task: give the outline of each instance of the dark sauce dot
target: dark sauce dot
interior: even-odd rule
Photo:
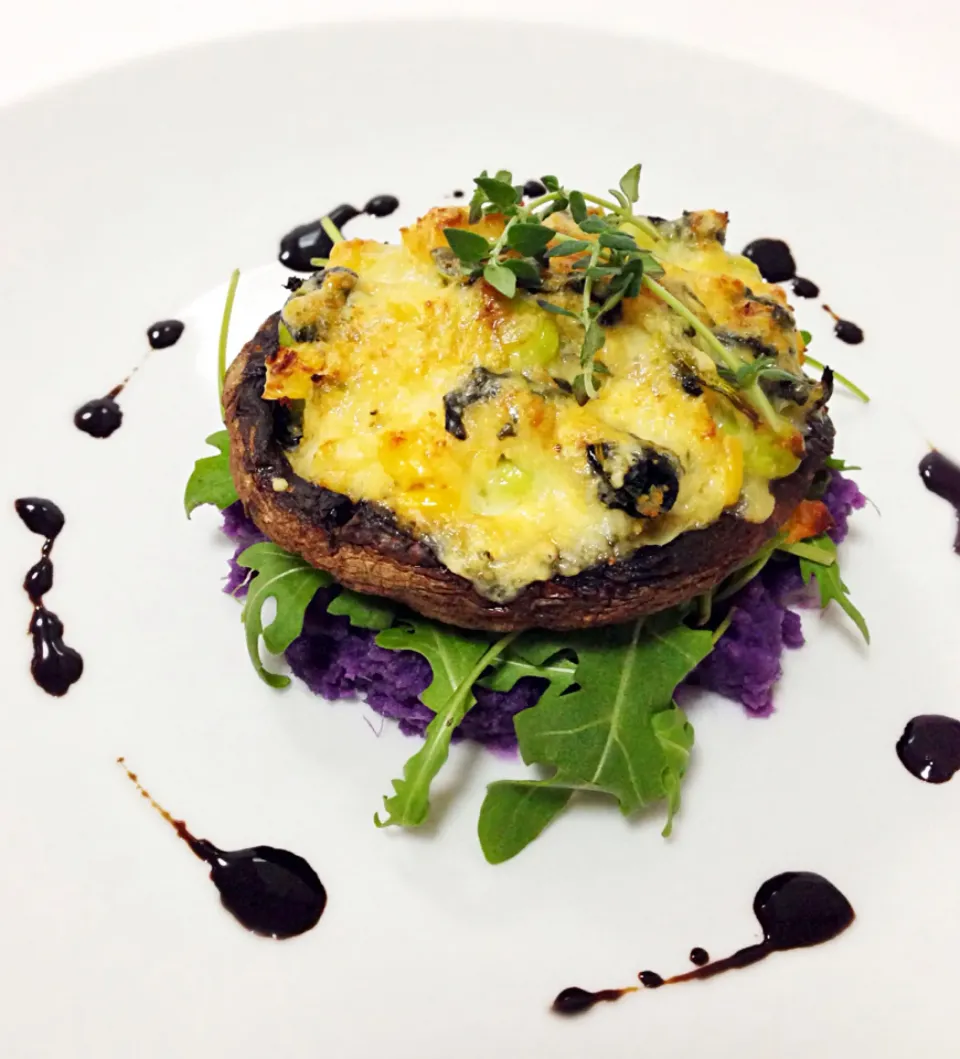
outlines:
[[[79,430],[95,438],[106,438],[110,436],[121,426],[123,417],[122,409],[113,397],[108,396],[89,401],[78,408],[74,416],[74,424]]]
[[[78,652],[63,642],[63,625],[57,615],[42,606],[36,606],[29,630],[33,640],[34,653],[31,662],[31,673],[36,683],[49,694],[59,697],[65,695],[71,686],[79,680],[83,672],[83,660]]]
[[[703,388],[697,376],[691,373],[684,373],[681,377],[681,386],[685,394],[694,397],[700,397],[703,393]]]
[[[796,264],[788,244],[782,240],[770,238],[761,238],[751,242],[743,249],[742,254],[755,263],[765,281],[772,283],[781,283],[793,278],[796,273]]]
[[[834,328],[834,332],[837,338],[847,344],[855,345],[863,342],[864,338],[864,332],[860,327],[851,321],[842,319],[836,321]]]
[[[50,556],[55,542],[64,525],[64,515],[59,506],[47,499],[35,497],[17,499],[14,506],[19,517],[30,531],[44,537],[40,560],[31,567],[24,578],[23,586],[34,606],[28,631],[33,642],[33,656],[31,662],[31,673],[35,682],[46,692],[55,696],[63,696],[83,673],[83,660],[79,653],[64,643],[62,621],[43,605],[43,597],[53,587],[54,569]]]
[[[535,198],[546,194],[546,187],[542,182],[536,179],[529,179],[523,186],[523,195],[528,198]]]
[[[26,497],[15,501],[15,509],[22,522],[31,532],[42,536],[51,542],[56,539],[63,527],[65,521],[63,513],[55,503],[47,499],[36,497]]]
[[[289,276],[283,285],[286,289],[292,292],[299,290],[304,281],[301,277],[293,276]]]
[[[935,449],[924,456],[919,465],[919,472],[926,488],[952,505],[958,517],[958,528],[954,543],[954,551],[960,555],[960,466]]]
[[[689,954],[689,958],[692,963],[699,967],[709,963],[709,953],[701,947],[693,947]]]
[[[557,995],[552,1004],[552,1010],[558,1014],[571,1015],[579,1014],[588,1010],[600,1002],[611,1002],[619,999],[627,993],[636,991],[632,988],[614,989],[608,989],[591,992],[578,987],[570,987],[563,990]]]
[[[453,197],[458,199],[464,197],[465,193],[462,189],[455,189],[453,192]]]
[[[819,286],[809,279],[797,276],[793,279],[792,288],[797,297],[808,298],[815,298],[819,296],[820,290]]]
[[[53,585],[53,577],[54,573],[53,564],[48,555],[43,555],[39,561],[30,568],[23,581],[23,587],[33,604],[39,604],[46,593],[50,591]]]
[[[949,781],[960,768],[960,720],[941,715],[919,715],[908,722],[896,746],[897,755],[904,766],[913,776],[926,782],[938,784]]]
[[[174,345],[180,339],[185,327],[184,322],[176,319],[167,319],[155,323],[146,330],[150,347],[156,350],[167,348]]]
[[[399,206],[399,201],[397,197],[387,194],[382,194],[371,198],[364,207],[363,212],[369,215],[380,218],[388,216],[394,212]]]
[[[189,831],[184,821],[176,819],[154,800],[120,758],[118,762],[143,796],[170,823],[196,856],[210,865],[210,877],[219,892],[222,905],[243,927],[259,935],[281,940],[302,934],[316,926],[326,907],[328,893],[311,865],[297,854],[270,846],[258,846],[232,851],[222,850],[206,839],[198,839]]]
[[[650,970],[645,970],[638,973],[638,978],[643,986],[650,989],[655,989],[664,985],[664,980],[660,974]]]

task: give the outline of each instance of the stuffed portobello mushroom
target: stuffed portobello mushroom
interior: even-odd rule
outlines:
[[[632,218],[561,199],[555,212],[532,219],[454,207],[435,208],[403,232],[399,246],[357,239],[336,242],[327,265],[303,282],[245,346],[225,376],[224,405],[236,492],[262,533],[352,589],[398,600],[424,615],[461,627],[493,630],[572,629],[622,622],[681,603],[710,590],[753,555],[791,519],[832,450],[833,428],[826,412],[832,377],[816,382],[803,374],[804,343],[782,289],[764,282],[752,261],[724,250],[727,215],[711,210],[686,214],[676,221]]]

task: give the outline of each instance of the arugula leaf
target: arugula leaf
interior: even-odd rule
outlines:
[[[425,820],[429,811],[429,792],[431,783],[447,759],[453,731],[460,723],[474,700],[472,685],[518,634],[510,633],[488,647],[458,682],[452,693],[436,711],[436,715],[427,727],[424,745],[405,763],[403,777],[393,781],[394,795],[384,797],[385,819],[381,820],[378,812],[374,817],[375,826],[420,826]],[[436,678],[430,690],[436,685]]]
[[[332,579],[328,573],[317,569],[298,556],[291,554],[272,542],[260,542],[246,549],[237,559],[238,564],[258,572],[250,582],[242,614],[250,658],[262,680],[273,687],[282,688],[290,683],[289,677],[274,674],[265,668],[260,656],[260,642],[261,636],[268,651],[275,655],[281,655],[301,633],[306,609],[320,587],[330,584]],[[269,597],[276,601],[276,616],[265,628],[262,623],[262,607]]]
[[[831,602],[837,602],[858,628],[866,643],[870,644],[870,636],[867,624],[862,614],[849,598],[848,589],[842,580],[838,563],[836,545],[828,536],[824,535],[801,543],[812,545],[828,558],[819,561],[815,558],[800,557],[800,572],[805,585],[810,584],[812,578],[816,580],[819,591],[821,609],[825,609]]]
[[[478,835],[485,858],[490,864],[499,864],[515,856],[540,834],[544,829],[566,806],[574,792],[574,788],[558,786],[551,781],[514,780],[489,783],[478,821]]]
[[[536,706],[517,715],[514,721],[524,762],[552,765],[557,769],[556,782],[603,790],[616,796],[625,815],[666,796],[673,816],[685,759],[681,762],[680,748],[689,751],[693,736],[682,713],[672,702],[674,689],[712,649],[712,633],[690,629],[669,615],[644,627],[642,622],[567,637],[577,654],[576,691],[558,695],[551,687]],[[669,715],[654,724],[654,718],[663,711]]]
[[[462,684],[464,679],[490,644],[490,638],[479,632],[457,629],[414,615],[404,615],[397,624],[379,633],[375,640],[378,645],[389,650],[410,650],[421,654],[429,663],[433,672],[432,682],[421,696],[422,701],[435,713]],[[467,705],[474,705],[472,695]]]
[[[479,262],[487,256],[490,250],[490,245],[487,239],[477,233],[465,229],[451,228],[444,228],[444,235],[449,246],[460,260],[467,262]]]
[[[206,443],[219,450],[219,455],[204,457],[197,460],[185,488],[184,503],[186,513],[189,518],[195,508],[202,505],[211,504],[222,510],[235,502],[238,498],[229,465],[229,433],[225,430],[220,430],[207,437]]]
[[[833,470],[840,471],[855,471],[862,470],[862,466],[847,464],[845,460],[841,458],[829,457],[825,462],[825,466]]]
[[[396,608],[389,600],[352,591],[348,589],[341,589],[338,595],[333,598],[327,608],[329,614],[348,617],[352,626],[366,629],[383,630],[391,626],[396,618]]]

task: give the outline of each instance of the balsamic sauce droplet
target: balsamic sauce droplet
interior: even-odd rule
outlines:
[[[88,401],[78,408],[74,416],[74,424],[81,431],[95,438],[106,438],[112,435],[121,425],[123,416],[122,409],[113,397],[105,397]]]
[[[53,586],[54,568],[50,556],[55,542],[65,522],[61,509],[52,501],[37,497],[28,497],[15,500],[15,509],[22,522],[31,532],[45,537],[40,560],[31,567],[22,584],[34,607],[28,630],[33,640],[33,656],[31,662],[31,675],[41,689],[54,696],[63,696],[83,673],[83,660],[78,652],[64,643],[62,621],[43,605],[43,597]]]
[[[958,520],[957,533],[954,544],[954,551],[960,555],[960,466],[935,449],[924,456],[919,465],[919,472],[926,488],[949,503],[954,507]]]
[[[279,939],[295,937],[313,928],[325,910],[327,899],[325,887],[310,864],[297,854],[270,846],[257,846],[233,851],[221,850],[208,840],[195,838],[183,820],[176,819],[149,794],[122,758],[116,759],[128,777],[156,811],[173,826],[178,835],[198,857],[210,866],[210,877],[219,892],[222,905],[243,927],[259,935]]]
[[[818,285],[812,281],[806,278],[797,276],[793,278],[792,288],[797,297],[808,298],[814,298],[818,297],[820,293],[820,289]]]
[[[765,281],[772,283],[781,283],[791,279],[796,275],[796,264],[789,246],[784,240],[769,238],[761,238],[748,243],[741,253],[755,263]]]
[[[147,329],[148,340],[151,348],[157,350],[167,348],[175,344],[181,336],[185,328],[184,322],[177,319],[168,319],[156,322]]]
[[[926,782],[938,784],[949,781],[960,768],[960,720],[942,715],[919,715],[909,721],[896,745],[897,754],[901,762],[912,775]]]
[[[311,222],[297,226],[284,235],[281,239],[278,260],[293,271],[314,272],[317,268],[310,263],[312,258],[328,258],[333,247],[333,242],[322,227],[321,218]],[[347,223],[364,213],[378,217],[386,217],[399,207],[399,201],[395,196],[384,194],[372,197],[361,211],[346,202],[336,207],[326,215],[337,228],[342,230]]]
[[[388,216],[394,212],[399,206],[399,201],[397,197],[387,194],[382,194],[371,198],[364,207],[363,212],[368,215],[380,218]]]
[[[851,321],[839,317],[827,304],[822,307],[835,321],[834,328],[834,332],[837,338],[847,344],[855,345],[863,342],[864,338],[864,332],[860,327]]]
[[[760,961],[775,952],[822,944],[836,937],[850,926],[855,917],[854,910],[844,895],[829,881],[816,873],[791,871],[780,874],[763,883],[754,897],[753,910],[763,932],[763,941],[744,948],[723,959],[709,963],[709,955],[699,947],[691,950],[690,958],[697,966],[692,970],[665,979],[656,972],[648,970],[638,973],[639,981],[648,989],[699,979],[706,979],[730,970],[744,968]],[[574,1013],[585,1010],[600,1000],[617,999],[629,990],[603,990],[593,994],[572,986],[562,991],[554,1001],[553,1010],[562,1013]]]
[[[463,189],[457,189],[453,190],[453,197],[458,199],[464,197],[465,193]]]
[[[552,1004],[552,1010],[558,1014],[569,1015],[579,1014],[588,1010],[598,1003],[616,1001],[627,993],[636,991],[636,987],[628,987],[620,989],[608,989],[591,992],[578,987],[569,987],[559,992]]]
[[[546,194],[546,187],[540,180],[534,179],[530,179],[523,184],[523,196],[529,198],[535,198]]]

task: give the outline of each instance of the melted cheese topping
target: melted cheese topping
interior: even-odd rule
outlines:
[[[399,524],[430,543],[442,562],[490,598],[506,601],[531,582],[624,558],[640,546],[662,544],[688,529],[707,526],[732,507],[749,520],[762,521],[773,511],[769,478],[790,473],[797,464],[798,437],[771,440],[713,390],[681,385],[682,372],[692,370],[705,382],[721,385],[712,359],[693,342],[684,319],[648,292],[624,302],[621,318],[608,326],[600,358],[608,370],[597,397],[581,407],[567,390],[578,372],[582,329],[577,321],[543,311],[526,292],[508,301],[481,280],[471,283],[444,275],[433,252],[445,253],[444,227],[468,227],[493,239],[503,228],[503,218],[494,215],[468,226],[465,209],[441,207],[403,231],[400,246],[355,239],[336,244],[328,271],[290,297],[283,314],[291,338],[269,365],[264,398],[303,402],[302,438],[289,460],[298,475],[358,501],[372,501],[390,509]],[[721,244],[726,216],[709,211],[660,227],[666,239],[656,247],[665,268],[662,285],[710,321],[716,332],[752,338],[777,352],[784,366],[797,371],[797,338],[782,289],[765,284],[750,260],[726,253]],[[623,488],[632,461],[657,450],[679,472],[675,503],[658,514],[664,491],[653,490],[647,517],[610,502],[610,492]],[[582,295],[563,286],[573,260],[553,258],[550,273],[558,290],[540,295],[579,311]],[[583,238],[569,216],[557,213],[547,223]],[[597,458],[605,461],[606,483],[598,473]]]

